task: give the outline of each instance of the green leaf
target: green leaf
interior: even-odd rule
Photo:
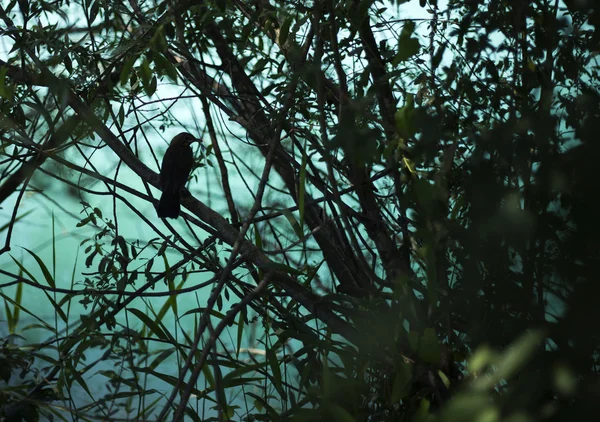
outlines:
[[[12,326],[11,333],[14,333],[19,321],[22,300],[23,290],[23,283],[19,283],[16,288],[15,299],[17,306],[15,306],[13,311]],[[11,326],[9,323],[9,329]]]
[[[149,84],[144,86],[145,90],[147,96],[150,97],[156,92],[157,86],[157,79],[155,75],[154,74],[151,78],[151,79]]]
[[[440,370],[438,370],[438,375],[444,384],[446,388],[450,388],[451,383],[450,380],[445,373]]]
[[[19,7],[23,17],[27,18],[29,13],[29,1],[27,0],[18,0]]]
[[[544,330],[533,330],[523,335],[506,350],[495,363],[496,371],[485,377],[479,377],[473,384],[474,389],[480,391],[487,391],[503,380],[508,380],[518,373],[529,361],[533,354],[541,348],[544,337]]]
[[[283,390],[281,380],[281,372],[278,360],[273,348],[267,348],[266,352],[266,356],[270,366],[272,373],[272,377],[274,386],[282,397],[285,397],[285,393]]]
[[[310,284],[316,275],[322,265],[325,261],[325,259],[323,259],[314,269],[308,272],[308,275],[306,279],[302,284],[304,285],[302,286],[310,286]]]
[[[300,225],[294,216],[289,210],[285,209],[281,211],[292,227],[296,235],[299,239],[303,239],[304,237],[302,229]]]
[[[121,292],[125,291],[127,284],[127,278],[125,275],[121,275],[117,281],[116,286],[117,291]]]
[[[485,345],[482,345],[477,348],[475,352],[469,359],[467,367],[470,373],[477,373],[481,371],[489,364],[494,362],[495,358],[495,354],[489,346]]]
[[[256,247],[260,250],[262,251],[263,246],[262,241],[261,234],[260,236],[259,228],[257,224],[254,224],[253,227],[254,227],[255,243]]]
[[[432,328],[426,328],[421,339],[419,350],[419,357],[426,362],[434,364],[439,364],[440,360],[441,350],[441,346],[434,329]]]
[[[176,83],[178,78],[178,74],[177,70],[173,64],[162,54],[155,54],[155,61],[156,69],[160,72],[166,74],[172,81]]]
[[[142,84],[142,87],[143,85],[145,90],[148,85],[149,85],[152,74],[150,67],[150,63],[148,59],[146,58],[145,58],[139,67],[139,72]]]
[[[6,299],[4,300],[5,316],[10,334],[14,332],[15,323],[13,318],[11,309],[7,300]],[[23,283],[18,283],[21,284]]]
[[[125,61],[121,70],[120,75],[120,85],[125,86],[129,80],[131,75],[131,71],[136,60],[137,60],[137,56],[134,55],[125,60]]]
[[[578,375],[573,372],[569,367],[563,364],[557,364],[554,369],[553,374],[554,381],[554,385],[557,391],[566,396],[570,396],[574,394],[576,390],[578,381]]]
[[[289,34],[289,30],[292,22],[293,22],[293,18],[292,16],[288,16],[284,21],[279,31],[278,44],[282,47],[286,42],[288,38]]]
[[[408,334],[408,342],[411,347],[422,360],[429,363],[438,364],[440,360],[441,346],[434,329],[432,328],[426,328],[421,336],[416,330],[411,330]]]
[[[124,115],[124,107],[122,103],[119,109],[118,116],[118,121],[120,126],[123,126],[125,116]]]
[[[13,222],[9,222],[1,226],[0,227],[0,232],[2,232],[7,229],[12,224],[13,224],[27,216],[35,210],[33,209],[31,209],[17,217],[16,218]]]
[[[335,421],[344,422],[355,422],[355,420],[350,413],[338,404],[329,402],[325,406],[326,411],[332,416],[331,420]]]
[[[209,366],[205,364],[202,368],[202,372],[204,376],[210,387],[214,390],[216,385],[214,377],[210,371],[210,370]]]
[[[410,393],[412,386],[412,376],[413,368],[412,364],[401,361],[396,369],[394,380],[392,385],[392,389],[390,397],[390,401],[392,404],[398,402],[404,398]]]
[[[84,218],[76,224],[76,227],[82,227],[93,221],[95,222],[95,216],[92,214],[91,214]]]
[[[97,16],[99,11],[100,2],[101,1],[97,0],[93,2],[90,8],[89,19],[90,23],[91,23],[95,20]]]
[[[395,118],[396,128],[399,135],[406,139],[412,137],[416,133],[416,129],[414,123],[414,94],[407,94],[406,97],[405,105],[396,111]]]
[[[300,270],[296,269],[284,264],[271,261],[265,265],[265,268],[267,268],[271,270],[285,272],[285,273],[299,276],[300,275],[304,275],[304,272]]]
[[[0,377],[4,382],[8,384],[9,383],[12,371],[12,368],[9,361],[4,358],[0,359]]]
[[[420,41],[416,38],[412,38],[415,28],[415,23],[412,21],[408,21],[404,26],[399,37],[398,42],[398,52],[392,61],[392,65],[395,67],[402,62],[408,60],[419,52],[420,46]]]
[[[38,256],[32,251],[26,248],[24,248],[36,261],[42,272],[46,281],[50,287],[55,288],[55,282],[53,278],[45,264],[41,259],[39,256]]]
[[[250,74],[250,76],[254,76],[260,73],[265,67],[269,60],[266,58],[260,58],[255,64]]]
[[[159,339],[164,340],[176,342],[173,338],[164,331],[162,329],[155,321],[155,320],[151,318],[145,313],[138,309],[134,308],[127,308],[127,311],[133,314],[149,328]]]
[[[73,359],[65,359],[63,360],[65,367],[65,369],[70,377],[74,380],[87,392],[90,397],[94,397],[93,396],[87,384],[81,375],[77,368],[72,366]]]
[[[307,144],[305,139],[304,147],[302,153],[302,159],[301,166],[299,174],[299,185],[298,196],[299,218],[299,226],[302,227],[304,226],[305,197],[305,184],[306,176],[307,154],[306,152],[307,148]],[[301,239],[305,238],[301,229]]]
[[[243,333],[245,321],[244,316],[245,318],[245,307],[239,314],[238,324],[237,337],[237,339],[236,358],[238,358],[242,343]]]
[[[162,24],[154,33],[153,37],[150,41],[150,45],[153,52],[166,52],[168,49],[168,44],[165,38],[165,28]],[[160,54],[155,54],[152,56],[157,56]]]
[[[73,70],[72,61],[68,54],[66,54],[63,59],[63,62],[65,66],[65,68],[69,73],[73,73]]]
[[[517,372],[525,366],[534,352],[539,349],[544,336],[543,331],[540,330],[529,332],[520,337],[503,355],[500,360],[496,363],[497,367],[496,376],[498,380],[511,378]]]
[[[0,98],[3,98],[10,102],[12,102],[13,96],[13,91],[7,87],[5,83],[6,77],[6,75],[8,71],[8,67],[0,67]]]

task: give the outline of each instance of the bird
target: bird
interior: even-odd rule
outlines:
[[[194,157],[191,145],[194,142],[202,142],[186,131],[175,136],[172,140],[164,155],[161,166],[159,184],[162,193],[157,210],[158,217],[163,218],[178,218],[180,211],[180,192],[187,182],[194,163]]]

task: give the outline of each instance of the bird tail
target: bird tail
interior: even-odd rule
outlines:
[[[164,191],[161,196],[158,207],[157,213],[160,218],[178,218],[180,210],[180,199],[179,192],[174,192]]]

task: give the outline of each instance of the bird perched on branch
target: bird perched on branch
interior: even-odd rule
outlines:
[[[162,195],[158,206],[157,213],[160,218],[178,218],[180,211],[180,192],[187,182],[194,163],[194,157],[192,149],[190,145],[194,142],[201,142],[201,140],[186,132],[182,132],[174,137],[171,142],[164,155],[161,167],[159,184],[162,191]]]

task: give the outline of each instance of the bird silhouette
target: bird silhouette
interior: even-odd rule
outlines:
[[[187,182],[194,163],[194,158],[193,151],[190,145],[194,142],[201,142],[201,140],[186,132],[182,132],[174,137],[166,151],[162,161],[159,183],[162,193],[159,204],[157,209],[157,213],[160,218],[178,218],[180,211],[180,192]]]

